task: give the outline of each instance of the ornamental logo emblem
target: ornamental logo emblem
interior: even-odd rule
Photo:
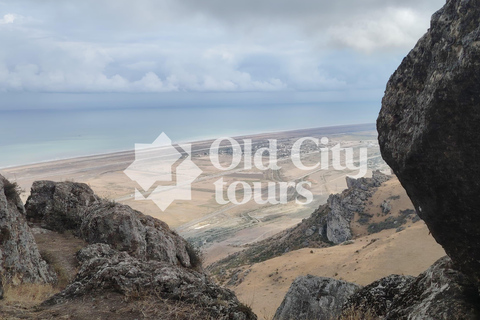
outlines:
[[[183,149],[184,153],[179,152],[172,144],[171,140],[164,132],[151,144],[135,144],[135,160],[124,172],[131,180],[136,182],[142,188],[144,192],[148,192],[153,186],[159,182],[170,183],[170,185],[157,185],[151,193],[146,197],[135,187],[135,200],[152,200],[163,212],[176,200],[191,200],[192,196],[191,189],[191,185],[203,172],[191,159],[191,144],[179,144],[178,146]],[[181,158],[185,158],[175,167],[174,167]]]

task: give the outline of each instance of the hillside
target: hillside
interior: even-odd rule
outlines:
[[[230,256],[208,267],[216,280],[235,291],[241,301],[251,306],[260,318],[264,317],[268,319],[274,314],[293,280],[299,276],[308,274],[345,280],[362,285],[367,284],[391,274],[401,274],[417,276],[446,253],[430,235],[423,221],[419,219],[405,191],[396,177],[376,173],[374,178],[347,179],[348,189],[337,195],[331,195],[327,203],[314,212],[310,218],[304,220],[297,226],[258,243],[239,253]],[[335,235],[352,233],[350,237],[338,246],[329,240],[326,230],[329,226],[333,230],[340,230]],[[337,225],[328,221],[348,220],[348,229],[343,230]]]

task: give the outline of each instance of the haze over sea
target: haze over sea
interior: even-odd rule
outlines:
[[[370,113],[360,117],[354,110],[360,106],[351,107],[346,104],[333,103],[324,106],[310,105],[256,106],[214,107],[202,107],[122,108],[50,109],[52,110],[0,110],[0,168],[60,159],[134,149],[135,143],[152,143],[161,132],[165,132],[174,142],[196,141],[204,139],[238,135],[348,124],[369,123],[374,119]],[[344,110],[345,116],[339,116],[338,108]]]

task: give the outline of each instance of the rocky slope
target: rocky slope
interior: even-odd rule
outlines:
[[[424,219],[436,240],[443,246],[456,265],[480,287],[480,217],[478,213],[480,206],[480,187],[478,181],[480,174],[480,66],[480,0],[449,0],[443,8],[433,15],[430,29],[403,61],[388,83],[377,125],[382,156],[394,171],[410,196],[420,216]]]
[[[57,183],[46,181],[34,183],[31,194],[27,202],[28,216],[32,221],[40,222],[42,226],[51,230],[71,231],[90,244],[77,252],[78,271],[72,282],[62,291],[51,297],[40,306],[30,311],[27,318],[49,318],[52,313],[56,317],[69,316],[76,312],[86,303],[103,305],[102,310],[83,310],[79,319],[88,318],[90,313],[102,318],[119,319],[142,316],[142,318],[165,319],[210,319],[257,319],[251,310],[240,303],[233,292],[214,284],[203,271],[200,257],[187,242],[168,227],[165,223],[134,210],[127,206],[99,199],[94,194],[87,185],[70,182]],[[11,316],[18,317],[22,312],[7,310]],[[22,205],[12,200],[12,204]],[[144,303],[138,307],[139,300]]]
[[[3,285],[11,284],[16,285],[24,283],[55,283],[57,279],[55,274],[41,257],[33,236],[25,218],[25,209],[20,199],[16,185],[10,182],[0,175],[0,276]],[[0,284],[0,299],[3,295],[3,286]]]
[[[329,278],[316,277],[310,276],[297,278],[291,286],[275,315],[274,319],[285,319],[326,320],[338,318],[343,319],[382,319],[386,320],[403,319],[433,320],[444,319],[478,319],[480,315],[480,300],[476,292],[476,288],[466,276],[453,268],[453,263],[447,256],[439,260],[423,273],[416,277],[397,275],[388,276],[362,288],[354,284]]]
[[[347,177],[347,189],[340,194],[330,195],[326,204],[319,207],[308,219],[304,219],[301,223],[294,227],[283,231],[271,237],[251,245],[247,249],[233,254],[209,266],[208,270],[222,283],[235,284],[242,276],[238,267],[264,261],[284,254],[291,251],[303,248],[323,248],[342,243],[352,239],[359,235],[355,233],[362,231],[374,233],[386,228],[398,228],[409,219],[414,219],[416,214],[413,210],[405,211],[404,215],[400,212],[389,212],[381,215],[377,213],[378,217],[372,213],[369,213],[373,196],[381,185],[393,178],[378,171],[374,171],[371,178],[364,178],[354,179]],[[395,202],[394,198],[398,200],[400,195],[389,195],[391,199],[387,199],[387,194],[383,200],[387,203]]]
[[[394,275],[381,279],[362,289],[349,298],[349,302],[344,306],[345,314],[355,310],[361,314],[367,314],[385,319],[478,319],[480,315],[480,300],[476,292],[476,288],[470,280],[463,274],[455,269],[450,258],[444,257],[438,261],[427,270],[416,278]]]

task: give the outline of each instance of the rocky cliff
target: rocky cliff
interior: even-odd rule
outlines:
[[[3,295],[3,285],[10,284],[17,285],[23,283],[55,283],[57,279],[55,274],[41,257],[33,236],[25,218],[25,210],[18,194],[18,187],[0,175],[0,277],[3,281],[0,284],[0,299]]]
[[[478,182],[480,175],[480,63],[480,0],[449,0],[444,7],[433,15],[430,28],[404,60],[388,82],[377,125],[382,156],[396,174],[412,200],[419,214],[427,224],[432,234],[459,268],[480,287],[480,186]]]

